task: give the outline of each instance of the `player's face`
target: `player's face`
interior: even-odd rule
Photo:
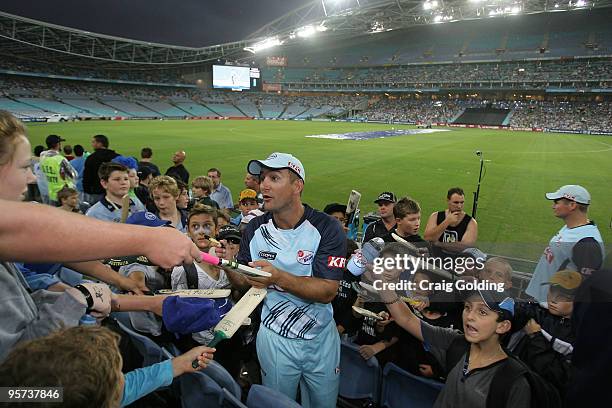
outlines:
[[[170,213],[176,209],[177,202],[177,198],[171,194],[158,188],[153,190],[152,194],[155,205],[161,213]]]
[[[290,171],[287,169],[274,170],[270,169],[262,169],[260,176],[260,186],[264,201],[264,209],[273,212],[282,210],[290,206],[294,199],[296,194],[300,191],[297,186],[298,180],[291,181]]]
[[[121,198],[128,193],[130,187],[130,183],[128,173],[124,171],[112,171],[107,181],[101,179],[101,184],[106,191],[109,196],[117,198]]]
[[[405,236],[410,235],[414,235],[418,234],[420,226],[420,222],[421,216],[419,212],[415,214],[409,214],[404,217],[400,219],[396,219],[397,225],[397,229]]]
[[[576,207],[576,203],[570,200],[564,199],[553,200],[553,204],[552,208],[555,216],[559,218],[563,219],[570,215],[574,208]]]
[[[31,145],[25,136],[19,136],[19,140],[17,143],[12,159],[7,163],[0,167],[0,198],[12,201],[22,201],[27,190],[27,184],[36,182],[36,178],[32,172],[31,167]]]
[[[190,237],[199,249],[205,251],[210,248],[210,242],[207,236],[210,237],[216,235],[216,229],[213,217],[208,214],[198,214],[192,216],[189,221],[188,228],[188,233]]]
[[[382,201],[378,202],[378,209],[379,213],[382,218],[386,218],[393,215],[393,213],[394,203],[386,201]]]
[[[464,202],[465,200],[463,195],[460,195],[455,193],[451,195],[450,199],[448,201],[448,208],[450,212],[459,212],[463,211],[464,206]]]

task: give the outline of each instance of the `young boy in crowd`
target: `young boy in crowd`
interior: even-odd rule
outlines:
[[[217,210],[217,224],[218,228],[231,224],[231,218],[230,213],[228,209],[221,209]]]
[[[153,178],[151,171],[148,167],[143,167],[137,171],[138,181],[138,186],[134,189],[134,193],[143,204],[148,212],[155,212],[156,208],[152,198],[148,187],[150,183]]]
[[[574,333],[571,320],[574,298],[582,280],[581,273],[569,270],[561,270],[552,275],[548,283],[550,285],[547,296],[548,310],[535,302],[519,304],[521,312],[514,323],[524,328],[511,336],[508,348],[533,370],[556,387],[560,394],[564,395],[570,380],[571,366],[571,359],[573,351]],[[526,319],[526,324],[522,325]]]
[[[181,211],[188,211],[190,199],[189,196],[189,189],[187,184],[181,180],[177,180],[177,185],[179,189],[179,197],[177,200],[177,208]]]
[[[170,281],[169,274],[161,268],[154,266],[144,265],[137,263],[133,263],[119,268],[119,274],[136,282],[138,286],[154,292],[158,290],[170,288]],[[157,316],[153,313],[144,312],[131,312],[129,315],[131,324],[137,331],[149,334],[153,336],[160,336],[162,333],[162,319]],[[142,211],[129,216],[126,223],[151,227],[164,227],[169,225],[169,221],[165,221],[160,219],[152,213]]]
[[[413,313],[425,322],[438,327],[457,328],[461,327],[461,314],[455,312],[455,308],[451,308],[438,298],[429,285],[440,280],[427,270],[419,269],[414,274],[412,278],[414,290],[407,292],[407,298],[402,300],[407,302]],[[396,364],[414,374],[430,378],[443,379],[446,374],[442,366],[431,353],[424,348],[423,344],[406,331],[401,331],[398,354]]]
[[[216,209],[220,209],[218,203],[210,198],[210,195],[213,189],[213,182],[211,178],[207,176],[197,176],[192,182],[192,199],[189,208],[190,208],[197,203],[210,206]]]
[[[231,288],[230,282],[224,270],[203,262],[175,267],[172,272],[171,279],[172,289],[227,289]],[[201,252],[209,252],[214,246],[210,239],[216,236],[217,230],[216,220],[217,214],[214,208],[197,203],[188,214],[188,234]],[[217,360],[235,377],[239,376],[240,364],[240,355],[242,351],[242,346],[240,336],[234,336],[229,340],[222,343],[218,346]],[[213,328],[192,334],[192,342],[184,339],[180,347],[184,349],[189,348],[196,344],[207,344],[215,337]],[[227,303],[232,301],[228,298]],[[226,236],[226,240],[230,237]]]
[[[181,232],[187,232],[187,219],[185,214],[180,211],[177,206],[177,202],[179,198],[180,192],[176,180],[168,176],[158,176],[153,179],[149,185],[149,189],[157,210],[157,216],[163,220],[170,221],[170,224]]]
[[[342,204],[336,203],[333,203],[326,205],[323,211],[325,213],[336,219],[341,224],[344,231],[348,233],[348,228],[346,225],[346,212],[347,206]]]
[[[100,182],[105,192],[105,196],[88,210],[86,215],[95,218],[106,221],[121,222],[122,204],[122,199],[129,191],[130,186],[127,167],[117,163],[112,163],[108,162],[101,165],[98,171]],[[145,210],[144,206],[140,203],[136,203],[130,199],[130,203],[129,214]]]
[[[248,215],[251,210],[254,210],[259,208],[256,197],[257,197],[257,192],[251,189],[245,189],[240,192],[239,199],[239,206],[240,214],[231,220],[231,224],[236,225],[240,225],[242,218]]]
[[[217,239],[225,249],[225,253],[223,256],[224,259],[231,260],[235,260],[240,248],[241,237],[241,233],[238,228],[232,225],[227,225],[218,227]]]
[[[58,190],[57,196],[60,206],[59,208],[65,211],[70,212],[81,213],[79,206],[79,198],[78,191],[73,188],[65,186],[59,192]]]
[[[360,277],[354,275],[345,268],[343,270],[343,276],[339,283],[337,295],[332,302],[333,312],[333,317],[340,335],[346,334],[350,336],[354,334],[357,328],[359,321],[353,315],[352,310],[352,306],[357,299],[357,293],[353,288],[353,284],[358,284]],[[349,259],[358,248],[357,242],[347,238],[347,254],[346,259]]]
[[[171,277],[171,285],[173,290],[182,289],[225,289],[230,287],[230,283],[224,270],[213,266],[204,262],[193,262],[194,269],[178,266],[173,269]],[[189,213],[188,218],[188,235],[196,245],[201,252],[209,252],[214,246],[210,240],[216,236],[217,229],[216,218],[216,210],[211,207],[198,204],[196,204]],[[201,333],[197,333],[193,335],[194,339],[202,344],[206,344],[212,339],[213,335],[212,330]],[[189,269],[196,272],[195,279],[192,280]]]
[[[449,407],[453,406],[483,408],[487,406],[487,399],[492,380],[499,369],[513,363],[502,347],[501,339],[511,328],[514,311],[514,300],[498,292],[483,290],[466,294],[462,318],[464,335],[451,328],[436,327],[419,319],[401,299],[395,291],[389,290],[376,291],[383,301],[398,325],[423,342],[439,362],[445,362],[447,374],[446,384],[436,400],[435,407]],[[529,383],[524,376],[520,376],[513,383],[508,393],[507,399],[499,402],[499,407],[529,407],[531,402],[531,391]],[[382,279],[384,283],[397,282],[402,270],[396,267],[386,269],[382,275],[366,274],[367,279]],[[410,249],[399,243],[391,243],[383,250],[382,257],[394,257],[398,255],[414,255]],[[453,352],[457,343],[463,351],[459,353]],[[453,357],[457,357],[457,361],[453,361]]]
[[[116,407],[128,405],[161,387],[170,385],[173,379],[185,373],[191,373],[206,367],[212,358],[216,349],[202,346],[194,348],[182,355],[153,365],[122,374],[122,358],[119,348],[119,335],[103,327],[82,326],[60,330],[48,336],[20,344],[9,355],[0,367],[0,385],[4,387],[61,387],[63,392],[61,406],[68,407]],[[40,406],[55,406],[59,404],[50,398],[48,403],[43,402]],[[194,360],[198,361],[197,369],[191,366]]]
[[[419,203],[408,197],[404,197],[397,202],[396,202],[393,208],[393,212],[396,222],[396,226],[391,229],[389,233],[382,238],[386,242],[396,242],[396,239],[391,234],[395,234],[406,241],[414,244],[418,247],[426,247],[426,241],[419,235],[419,231],[421,218],[421,209]]]
[[[479,280],[500,284],[503,284],[504,291],[509,291],[512,287],[512,274],[513,270],[508,261],[500,257],[493,257],[486,260],[484,267],[480,272],[479,276]]]

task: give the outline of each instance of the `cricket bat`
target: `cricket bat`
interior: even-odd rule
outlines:
[[[183,297],[212,298],[211,299],[230,297],[231,293],[231,289],[179,289],[175,290],[167,289],[162,289],[154,293],[161,295],[167,295]]]
[[[345,224],[348,229],[347,236],[350,239],[357,241],[357,229],[359,222],[359,215],[360,213],[359,206],[361,195],[358,191],[352,190],[349,196],[346,212],[346,224]]]
[[[126,223],[127,217],[128,219],[129,213],[130,199],[128,194],[127,194],[122,197],[121,222],[122,223]]]
[[[366,317],[368,317],[381,321],[385,319],[381,316],[369,310],[355,306],[352,306],[353,311],[354,311],[360,315]]]
[[[349,199],[347,204],[346,215],[347,216],[346,221],[347,228],[352,222],[356,212],[359,206],[361,195],[358,191],[352,190],[349,196]]]
[[[220,341],[231,338],[253,311],[263,300],[268,292],[265,288],[257,288],[251,287],[214,328],[214,338],[209,342],[208,347],[215,347]],[[197,359],[192,362],[193,369],[199,366]]]
[[[241,264],[236,261],[231,261],[219,258],[213,255],[204,252],[200,252],[202,261],[213,265],[233,269],[243,274],[254,277],[271,277],[270,273],[245,265]],[[118,267],[124,266],[133,263],[139,263],[143,265],[155,266],[146,256],[129,256],[126,257],[107,259],[102,262],[108,265]]]

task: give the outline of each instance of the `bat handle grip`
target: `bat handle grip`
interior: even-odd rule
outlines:
[[[227,338],[227,336],[223,333],[219,331],[216,331],[213,339],[209,342],[207,346],[212,348],[216,346],[219,342]],[[195,370],[199,367],[199,363],[197,359],[196,359],[192,361],[192,366]]]

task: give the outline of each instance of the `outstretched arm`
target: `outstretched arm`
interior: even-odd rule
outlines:
[[[200,259],[199,251],[187,236],[172,228],[154,228],[106,222],[60,210],[49,206],[0,200],[0,246],[0,259],[11,261],[46,262],[75,262],[134,255],[146,255],[154,264],[167,268]],[[61,238],[61,245],[57,244]]]

